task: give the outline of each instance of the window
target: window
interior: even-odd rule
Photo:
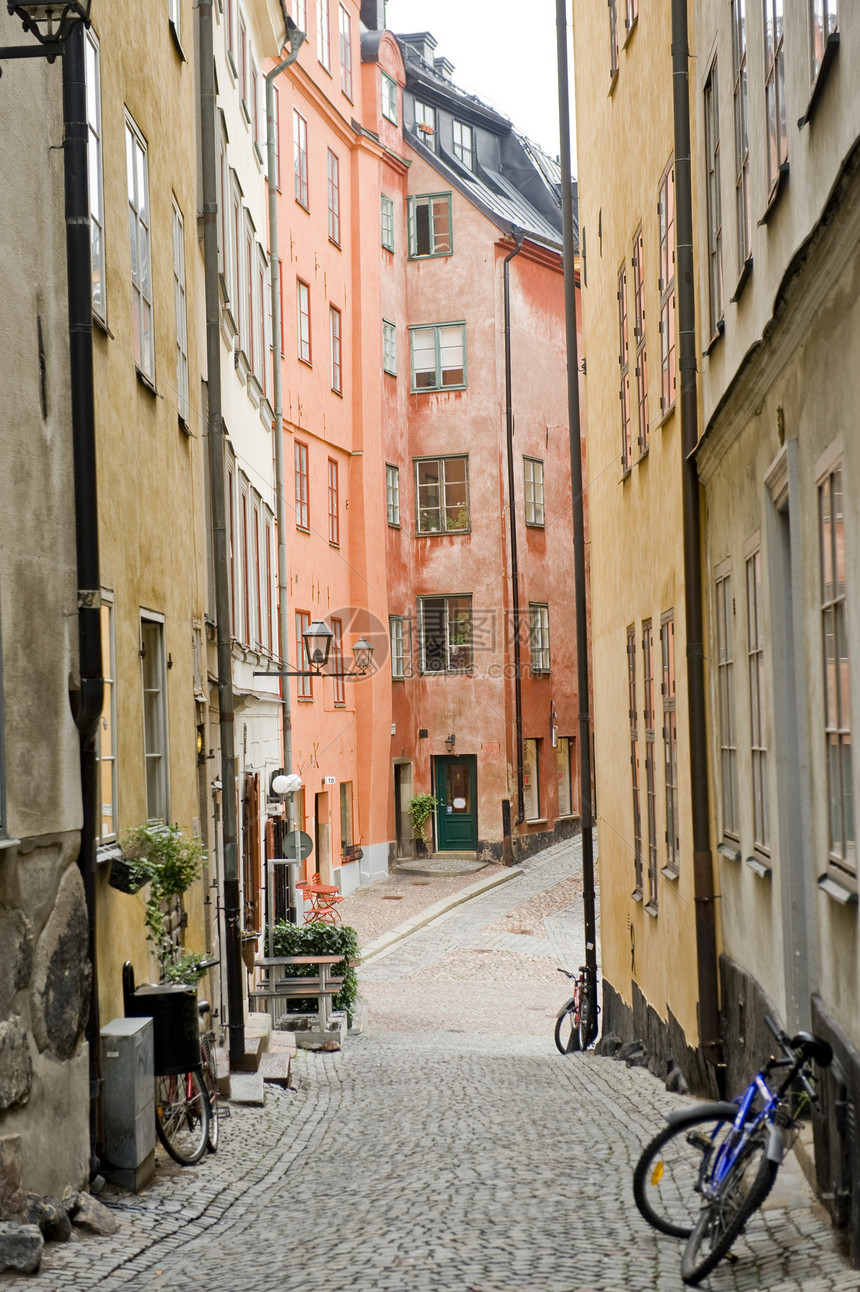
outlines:
[[[625,28],[628,33],[631,30],[638,18],[638,0],[625,0],[626,7],[625,14]]]
[[[466,386],[466,366],[465,323],[410,327],[412,392],[419,392],[461,387]]]
[[[410,258],[429,256],[449,255],[452,251],[452,220],[451,193],[408,197],[408,253]]]
[[[308,158],[307,121],[294,109],[293,114],[294,188],[296,200],[307,209],[309,208],[308,191]]]
[[[352,37],[351,16],[342,3],[339,7],[340,66],[342,91],[351,101],[353,94],[352,61]]]
[[[394,323],[383,319],[383,371],[395,376],[397,372],[396,355],[396,327]]]
[[[317,25],[318,47],[318,60],[326,70],[330,72],[330,11],[329,0],[317,0]]]
[[[177,41],[180,37],[180,23],[181,5],[180,0],[168,0],[168,11],[169,21],[173,28]]]
[[[765,98],[768,142],[767,155],[767,177],[769,195],[773,197],[783,168],[787,163],[788,152],[785,95],[785,62],[783,16],[783,0],[764,0],[765,46]]]
[[[397,84],[386,72],[381,72],[382,115],[394,124],[398,123],[397,102]]]
[[[401,616],[391,616],[389,620],[392,678],[396,680],[404,679],[412,675],[411,642],[411,619]]]
[[[249,527],[248,488],[248,481],[240,474],[240,520],[242,551],[241,555],[242,567],[242,603],[243,613],[242,620],[243,630],[242,641],[248,646],[252,642],[251,619],[251,535]]]
[[[164,623],[142,617],[140,647],[142,676],[146,810],[148,820],[167,821],[169,812],[168,777],[166,677],[164,647]]]
[[[548,606],[544,604],[529,603],[529,622],[531,653],[531,668],[533,673],[550,673],[550,652],[548,610]]]
[[[334,459],[328,458],[328,523],[329,543],[335,546],[339,546],[339,500],[338,477],[338,464]]]
[[[115,648],[114,611],[113,598],[103,592],[100,610],[102,657],[104,677],[103,705],[99,722],[96,752],[99,802],[100,806],[97,830],[97,841],[101,844],[117,837],[118,828],[116,705],[115,681],[116,671]]]
[[[100,54],[97,39],[92,29],[86,29],[84,34],[85,46],[86,113],[88,133],[88,172],[92,273],[92,311],[103,323],[106,319],[105,274],[103,161],[100,83]]]
[[[308,447],[303,443],[295,441],[295,485],[296,527],[309,532],[309,486],[308,463]]]
[[[252,58],[250,65],[250,89],[252,120],[252,129],[255,154],[262,165],[263,162],[263,154],[262,150],[266,142],[260,128],[260,89],[258,68]]]
[[[467,672],[472,670],[472,596],[445,596],[419,599],[420,627],[420,666],[422,674]]]
[[[524,457],[524,488],[525,520],[527,525],[540,526],[545,525],[544,496],[544,464],[542,460]]]
[[[386,464],[386,485],[387,521],[390,526],[400,527],[400,472],[397,466]]]
[[[622,470],[627,471],[631,469],[632,461],[630,391],[627,306],[627,289],[626,266],[622,263],[618,276],[619,335],[620,397],[622,424]]]
[[[612,81],[617,76],[619,61],[619,40],[617,6],[618,0],[608,0],[610,31],[610,76]]]
[[[659,275],[660,309],[661,374],[660,408],[664,413],[674,405],[676,393],[676,326],[675,303],[675,218],[674,163],[672,160],[661,178],[658,195],[658,209],[660,244],[660,270]]]
[[[453,149],[455,157],[471,170],[474,170],[475,161],[474,134],[472,127],[457,121],[453,121]]]
[[[173,262],[176,335],[178,416],[187,425],[190,416],[189,395],[189,380],[187,340],[186,291],[185,270],[184,227],[181,213],[174,200],[173,207]]]
[[[435,108],[415,99],[414,104],[414,111],[415,127],[420,139],[429,148],[436,151],[437,145],[437,120]]]
[[[311,618],[308,612],[297,610],[295,614],[296,640],[296,669],[300,671],[308,669],[307,657],[303,635],[304,631],[310,626]],[[297,699],[302,700],[313,700],[313,679],[311,675],[297,676]]]
[[[630,756],[632,789],[634,872],[635,877],[634,896],[641,897],[643,889],[641,798],[639,774],[639,739],[636,670],[636,655],[635,624],[627,628],[627,652],[628,700],[630,731]]]
[[[676,690],[674,628],[673,612],[669,612],[662,617],[661,627],[662,682],[664,737],[664,764],[665,768],[667,871],[672,876],[678,875],[679,865],[678,767],[677,757]]]
[[[225,16],[225,36],[227,57],[234,76],[236,75],[236,67],[234,43],[234,0],[225,0],[226,9]]]
[[[335,306],[330,306],[330,345],[331,367],[331,389],[337,393],[342,393],[341,337],[341,312]]]
[[[637,392],[638,426],[638,444],[640,455],[646,452],[649,446],[649,437],[647,371],[645,335],[644,282],[643,274],[644,248],[641,225],[634,237],[633,247],[632,266],[633,272],[634,334],[636,346],[636,365],[635,369]]]
[[[824,672],[824,724],[826,747],[829,818],[829,859],[834,868],[853,877],[856,873],[856,837],[854,823],[850,704],[851,700],[846,599],[846,572],[842,469],[837,465],[819,485],[819,538],[821,569],[821,602]]]
[[[270,652],[273,648],[273,621],[272,598],[273,585],[272,570],[272,533],[271,514],[267,510],[264,514],[264,589],[265,623],[266,634],[264,644]]]
[[[307,0],[293,0],[293,10],[295,25],[301,30],[307,32]]]
[[[248,107],[248,45],[245,19],[240,10],[238,21],[239,91],[242,110],[246,122],[250,122],[251,116]]]
[[[308,284],[297,278],[297,312],[298,334],[298,356],[302,361],[311,364],[311,343],[310,320],[309,289]]]
[[[541,820],[540,798],[539,757],[538,747],[543,742],[533,739],[524,739],[523,744],[523,780],[525,819],[529,821]]]
[[[838,0],[811,0],[811,77],[813,85],[817,79],[823,63],[825,48],[838,31]]]
[[[757,550],[746,561],[747,588],[748,662],[750,706],[750,737],[754,838],[755,848],[768,852],[770,843],[767,782],[766,716],[765,710],[762,594],[761,581],[761,553]]]
[[[259,497],[255,495],[251,514],[253,546],[249,556],[253,563],[251,574],[254,598],[255,622],[253,632],[253,643],[259,650],[263,645],[264,626],[263,605],[261,535],[259,503]]]
[[[556,748],[558,791],[558,817],[565,817],[573,814],[570,746],[571,744],[570,738],[558,737]]]
[[[230,594],[229,598],[231,622],[230,627],[231,635],[235,635],[235,625],[238,618],[236,608],[237,585],[236,578],[236,553],[237,555],[235,516],[235,460],[228,446],[227,455],[227,517],[228,531],[227,535],[228,545],[228,570]]]
[[[710,335],[712,339],[718,332],[724,316],[723,299],[721,200],[720,191],[720,139],[717,76],[717,63],[716,58],[711,67],[704,89],[704,111],[706,186],[707,239]]]
[[[264,396],[268,397],[270,392],[269,361],[272,356],[272,320],[269,266],[262,248],[257,243],[256,314],[256,324],[258,335],[257,355],[258,359],[258,376]]]
[[[417,529],[420,534],[463,531],[469,529],[468,457],[463,456],[437,459],[419,459],[415,461]]]
[[[154,350],[150,237],[150,219],[148,185],[148,161],[146,144],[131,119],[126,116],[126,151],[132,286],[132,307],[135,363],[139,371],[150,380],[154,382]]]
[[[342,854],[354,843],[353,819],[353,782],[342,782],[340,786],[341,849]]]
[[[653,655],[653,624],[648,620],[643,623],[642,649],[643,653],[643,710],[645,734],[645,760],[648,839],[648,862],[649,898],[646,908],[654,915],[658,909],[657,890],[656,794],[655,751],[655,721]]]
[[[746,0],[732,0],[733,97],[735,164],[736,214],[738,249],[738,273],[742,272],[751,255],[752,237],[752,222],[750,198],[749,149],[748,130],[748,99],[746,21]]]
[[[734,837],[738,836],[737,793],[737,766],[733,680],[733,623],[734,611],[730,572],[717,576],[715,588],[717,643],[717,672],[722,820],[723,833]]]
[[[393,199],[382,193],[381,198],[381,244],[386,250],[394,251],[394,208]]]
[[[327,157],[328,211],[328,235],[330,240],[339,245],[340,241],[339,188],[339,160],[337,156],[332,150],[328,148]]]
[[[334,688],[334,705],[345,705],[345,694],[343,648],[342,622],[339,618],[331,617],[332,639],[332,668]]]

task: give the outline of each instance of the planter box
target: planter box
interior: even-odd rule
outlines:
[[[135,894],[144,886],[147,881],[136,868],[133,868],[123,855],[112,858],[109,879],[109,884],[119,891],[130,894]]]

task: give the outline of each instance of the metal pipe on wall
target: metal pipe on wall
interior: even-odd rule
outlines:
[[[505,388],[506,392],[506,431],[511,559],[512,602],[514,622],[514,669],[517,796],[517,815],[513,824],[521,825],[525,817],[524,798],[523,742],[520,629],[519,579],[515,499],[515,478],[513,454],[512,368],[510,330],[510,291],[509,262],[522,251],[523,232],[512,226],[511,235],[515,242],[515,248],[505,257],[503,269],[504,287]]]

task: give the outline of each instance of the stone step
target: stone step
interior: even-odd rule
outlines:
[[[230,1075],[229,1056],[226,1049],[219,1047],[214,1052],[216,1071],[216,1082],[219,1095],[223,1098],[230,1098]]]
[[[233,1071],[230,1075],[231,1090],[230,1102],[243,1105],[263,1106],[265,1102],[265,1094],[263,1077],[256,1071],[251,1073]]]
[[[292,1051],[270,1051],[262,1056],[258,1073],[264,1082],[269,1082],[285,1087],[289,1087]]]
[[[235,1065],[233,1072],[254,1073],[258,1070],[261,1057],[265,1051],[264,1038],[260,1035],[249,1034],[246,1030],[245,1039],[244,1054]]]

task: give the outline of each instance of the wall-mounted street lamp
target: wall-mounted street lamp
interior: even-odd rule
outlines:
[[[452,752],[455,745],[456,737],[454,733],[450,733],[445,740],[445,747],[448,753]]]
[[[374,646],[363,637],[359,638],[353,648],[355,671],[323,671],[328,663],[331,645],[334,637],[332,630],[323,621],[315,620],[304,630],[302,635],[309,668],[302,670],[283,669],[255,671],[254,676],[272,676],[295,677],[318,676],[337,678],[354,678],[366,676],[371,666]]]
[[[20,18],[25,31],[35,36],[39,44],[35,46],[11,47],[0,47],[0,60],[15,58],[44,57],[51,63],[63,53],[63,46],[79,23],[90,26],[90,13],[92,0],[56,0],[46,3],[26,3],[21,0],[6,0],[9,16]]]

